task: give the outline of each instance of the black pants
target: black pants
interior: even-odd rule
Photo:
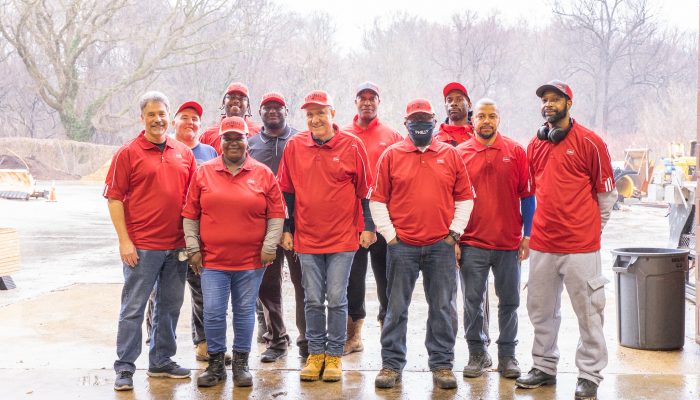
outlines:
[[[386,265],[387,245],[385,240],[381,235],[377,233],[377,241],[367,249],[360,247],[355,254],[352,266],[347,290],[348,306],[348,315],[354,321],[366,318],[365,301],[366,285],[365,283],[368,259],[368,253],[371,258],[371,264],[375,279],[380,307],[377,319],[382,322],[385,318],[388,300],[387,299],[387,286]]]
[[[259,299],[262,304],[267,331],[263,336],[265,340],[267,348],[284,349],[288,346],[290,339],[284,323],[284,318],[282,292],[282,268],[284,260],[287,260],[295,293],[295,308],[296,324],[299,334],[296,342],[298,347],[307,348],[307,342],[305,337],[306,325],[304,310],[304,292],[301,282],[301,268],[298,257],[292,252],[285,250],[278,245],[276,259],[267,268],[263,277],[259,293]]]
[[[205,338],[203,312],[203,300],[201,284],[201,276],[196,274],[188,267],[186,277],[191,294],[192,312],[191,322],[192,338],[194,344],[196,345],[206,340]],[[146,344],[150,341],[152,325],[152,316],[154,304],[154,292],[152,292],[147,305],[146,314],[147,336]]]

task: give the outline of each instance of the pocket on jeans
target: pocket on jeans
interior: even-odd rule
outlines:
[[[604,308],[605,304],[605,291],[604,286],[610,281],[603,276],[598,276],[587,281],[587,287],[589,300],[589,304],[588,311],[589,315],[594,315],[602,312]]]

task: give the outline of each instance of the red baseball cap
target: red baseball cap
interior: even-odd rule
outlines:
[[[468,98],[469,98],[468,92],[465,86],[458,82],[449,82],[443,89],[443,97],[446,98],[446,97],[451,91],[456,90],[460,91],[461,92]]]
[[[332,100],[326,91],[320,90],[315,90],[310,92],[305,96],[303,105],[301,107],[302,110],[310,105],[314,104],[322,106],[328,106],[333,107]]]
[[[261,107],[268,102],[272,101],[276,101],[284,106],[286,106],[286,102],[284,97],[281,93],[277,92],[268,92],[263,95],[261,99],[260,106]]]
[[[202,117],[203,113],[203,109],[201,105],[195,101],[187,101],[178,107],[177,112],[176,111],[175,116],[185,109],[190,108],[194,109],[200,118]]]
[[[410,101],[407,105],[405,118],[407,118],[414,114],[419,113],[425,113],[433,115],[435,114],[432,107],[430,102],[426,99],[421,98],[415,99]]]
[[[226,94],[229,94],[234,92],[238,92],[245,95],[247,97],[249,97],[249,91],[246,85],[240,82],[233,82],[227,87]]]
[[[219,134],[220,136],[226,133],[238,133],[247,136],[248,134],[248,128],[246,123],[243,118],[236,116],[231,117],[226,117],[221,121]]]
[[[536,90],[536,94],[538,97],[542,97],[545,91],[549,91],[548,90],[557,92],[564,96],[568,97],[569,101],[573,99],[573,93],[569,85],[562,81],[558,80],[552,80],[541,86]]]
[[[362,92],[367,90],[373,92],[378,96],[380,95],[378,85],[370,81],[366,81],[358,86],[356,90],[356,96],[357,96]]]

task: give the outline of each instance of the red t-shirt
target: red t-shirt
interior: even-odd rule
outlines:
[[[184,234],[180,215],[184,203],[188,185],[196,167],[196,161],[190,149],[185,145],[170,137],[166,137],[166,143],[163,153],[157,146],[146,139],[143,130],[136,138],[123,145],[114,155],[107,175],[103,194],[105,198],[122,201],[124,206],[125,218],[128,234],[136,248],[146,250],[171,250],[185,247]]]
[[[370,199],[387,204],[390,217],[400,240],[413,246],[424,246],[434,244],[448,235],[450,225],[454,217],[455,202],[473,199],[470,180],[466,168],[455,148],[434,139],[424,153],[416,148],[410,138],[406,139],[388,148],[382,155],[378,163],[376,180]]]
[[[534,195],[525,149],[513,140],[498,133],[492,146],[485,146],[474,138],[456,147],[464,161],[476,194],[478,195],[470,219],[460,243],[485,249],[502,250],[517,250],[522,237],[522,217],[520,209],[520,199]]]
[[[438,132],[435,138],[440,141],[456,146],[467,141],[468,140],[473,137],[473,129],[472,125],[457,126],[444,123],[442,123]]]
[[[536,192],[537,206],[533,220],[530,248],[539,251],[553,253],[580,253],[593,252],[600,249],[601,217],[596,193],[608,192],[615,188],[611,162],[607,147],[603,140],[593,132],[574,121],[572,129],[563,141],[557,144],[533,138],[528,146],[528,158]]]
[[[289,140],[283,153],[278,173],[278,179],[282,191],[295,194],[294,216],[295,220],[294,246],[297,252],[311,254],[325,254],[358,250],[359,245],[357,229],[363,216],[359,199],[367,197],[372,183],[367,154],[361,140],[352,134],[341,130],[334,124],[335,135],[326,143],[319,145],[314,141],[309,131],[298,133]]]
[[[191,219],[200,221],[200,237],[204,268],[232,271],[257,269],[262,267],[260,256],[267,228],[267,220],[273,218],[286,218],[286,212],[281,192],[274,175],[268,167],[248,155],[239,172],[234,176],[229,172],[221,156],[200,165],[191,182],[182,216]]]
[[[217,152],[220,156],[222,151],[221,148],[219,135],[220,129],[220,122],[226,116],[222,116],[218,122],[211,126],[205,129],[199,139],[200,142],[212,146]],[[261,125],[245,117],[245,120],[248,127],[249,133],[248,137],[258,134],[261,129]]]
[[[352,133],[362,140],[367,152],[369,162],[369,166],[372,176],[376,176],[376,166],[379,159],[384,150],[393,144],[403,140],[403,138],[396,130],[381,122],[376,118],[371,121],[367,128],[360,127],[357,123],[359,117],[356,114],[352,123],[342,129]]]

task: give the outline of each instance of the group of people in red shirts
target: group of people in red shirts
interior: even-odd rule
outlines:
[[[574,94],[566,83],[554,80],[536,89],[544,122],[526,148],[499,132],[500,111],[496,102],[485,97],[473,103],[464,84],[451,82],[442,89],[447,120],[438,127],[436,113],[429,101],[421,98],[408,102],[404,119],[405,137],[379,119],[380,88],[372,82],[361,83],[356,91],[357,114],[347,127],[336,125],[332,96],[319,89],[305,95],[302,108],[308,128],[301,133],[287,125],[288,105],[282,93],[270,92],[263,95],[258,108],[262,126],[253,122],[248,88],[240,82],[231,83],[222,97],[222,119],[199,135],[203,110],[194,100],[182,104],[171,119],[169,100],[159,92],[144,93],[139,104],[144,130],[114,154],[103,193],[117,234],[125,279],[118,327],[115,390],[133,390],[134,363],[141,351],[141,327],[149,298],[149,377],[188,378],[191,372],[171,360],[176,351],[175,332],[187,280],[192,293],[192,336],[198,360],[209,361],[206,370],[197,377],[198,387],[216,386],[227,378],[226,364],[232,364],[233,386],[252,386],[253,380],[248,365],[258,303],[262,304],[264,319],[262,340],[267,344],[260,361],[273,362],[286,355],[290,342],[282,315],[282,264],[286,258],[295,292],[298,353],[307,360],[299,375],[302,381],[339,381],[342,377],[342,356],[363,350],[362,329],[366,314],[364,302],[367,265],[370,258],[380,305],[377,317],[381,327],[382,367],[375,379],[376,388],[390,388],[400,384],[406,362],[408,310],[417,278],[421,273],[428,309],[425,344],[434,384],[441,389],[455,389],[454,348],[458,330],[457,281],[462,288],[464,330],[469,352],[462,376],[477,379],[494,364],[488,352],[488,276],[491,271],[498,300],[497,371],[523,389],[556,384],[561,291],[566,287],[578,320],[581,337],[576,356],[579,378],[575,391],[576,399],[594,399],[608,358],[603,331],[604,284],[600,263],[600,236],[617,198],[610,159],[604,140],[569,116]],[[530,259],[526,307],[535,331],[532,369],[522,375],[516,356],[522,261]],[[231,303],[234,337],[231,356],[227,354],[226,318]],[[175,129],[174,138],[167,135],[171,122]]]

